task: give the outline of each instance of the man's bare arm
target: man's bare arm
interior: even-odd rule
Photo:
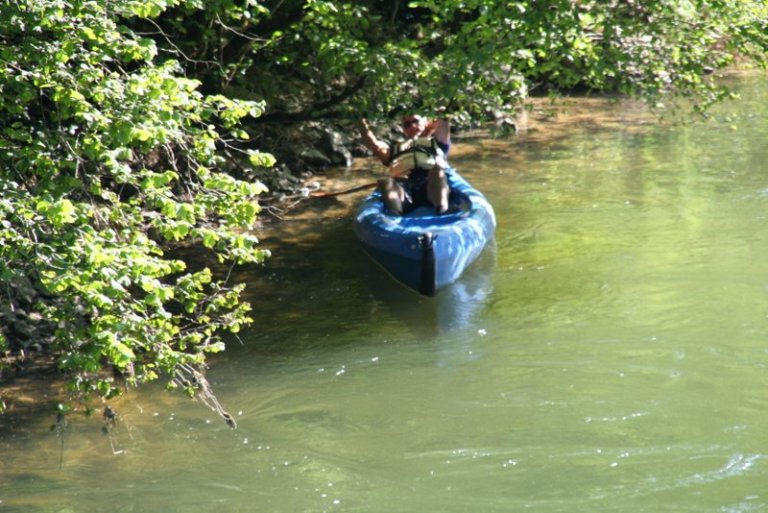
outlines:
[[[360,119],[359,130],[363,143],[384,165],[388,165],[390,158],[390,149],[389,145],[379,140],[373,133],[370,128],[366,119]]]
[[[450,145],[450,123],[448,119],[441,118],[437,120],[436,119],[434,136],[435,140],[441,143],[446,145]]]

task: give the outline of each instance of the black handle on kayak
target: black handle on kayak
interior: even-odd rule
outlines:
[[[434,247],[436,236],[429,231],[419,237],[419,246],[422,252],[421,273],[421,282],[419,290],[420,293],[427,296],[433,296],[436,292],[436,265]]]

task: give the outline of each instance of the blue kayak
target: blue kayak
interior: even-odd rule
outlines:
[[[452,168],[446,171],[450,189],[449,212],[437,216],[431,207],[420,207],[403,216],[389,214],[382,201],[380,193],[375,192],[366,198],[358,209],[354,221],[354,231],[366,252],[400,282],[424,295],[431,296],[441,289],[457,280],[468,266],[477,258],[489,240],[493,238],[496,222],[493,209],[483,194],[474,188]]]

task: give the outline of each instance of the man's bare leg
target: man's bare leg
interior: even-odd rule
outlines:
[[[427,180],[427,198],[434,207],[437,214],[441,214],[447,211],[449,198],[449,188],[445,171],[441,166],[435,166],[429,172]]]

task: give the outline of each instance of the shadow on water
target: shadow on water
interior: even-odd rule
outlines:
[[[24,441],[32,441],[33,433],[41,429],[45,429],[56,421],[57,411],[57,405],[63,401],[64,397],[61,391],[65,379],[50,362],[44,359],[39,362],[27,366],[22,370],[7,378],[2,383],[2,393],[0,399],[3,403],[4,411],[0,418],[0,449],[5,440],[13,440],[15,444]]]

